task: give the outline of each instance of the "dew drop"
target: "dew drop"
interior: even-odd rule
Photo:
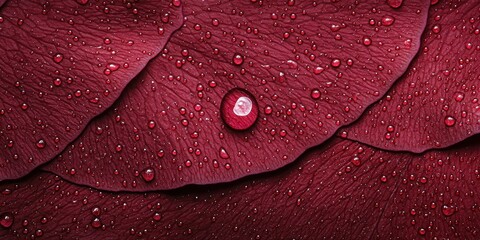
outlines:
[[[229,155],[227,151],[222,147],[221,146],[219,153],[220,157],[223,159],[228,159],[229,157]]]
[[[244,57],[240,54],[236,53],[235,55],[234,53],[233,59],[234,60],[232,60],[234,64],[238,66],[242,65],[244,61]]]
[[[10,213],[3,213],[1,214],[0,215],[0,225],[4,228],[9,228],[13,225],[14,219],[13,215]]]
[[[96,206],[94,207],[93,207],[91,211],[93,215],[98,217],[99,215],[100,217],[101,211],[100,207]]]
[[[339,59],[332,59],[331,64],[332,67],[336,67],[335,68],[340,66],[341,64],[341,60]]]
[[[154,169],[150,168],[146,168],[148,169],[143,170],[141,174],[141,175],[144,180],[144,181],[149,182],[150,182],[155,178],[155,174]]]
[[[233,129],[238,130],[245,130],[251,127],[256,121],[258,117],[258,105],[253,95],[249,92],[243,89],[239,88],[235,88],[227,92],[223,98],[220,109],[221,116],[226,125]]]
[[[385,26],[390,26],[394,23],[395,19],[394,17],[390,16],[384,16],[381,21],[382,25]]]
[[[156,221],[160,221],[161,219],[161,214],[160,213],[156,213],[153,215],[153,219]]]
[[[315,75],[317,75],[323,72],[324,70],[325,69],[319,66],[318,66],[313,70],[315,71],[313,71]]]
[[[364,37],[363,39],[363,43],[365,46],[369,46],[373,43],[372,42],[371,38],[368,37]]]
[[[320,89],[315,89],[317,88],[313,89],[312,89],[311,93],[311,97],[314,99],[319,99],[321,95],[320,91],[318,90]]]
[[[82,5],[86,5],[89,1],[90,0],[76,0],[77,3]]]
[[[154,120],[150,120],[148,123],[148,128],[150,129],[154,129],[156,125],[156,122]]]
[[[463,93],[457,92],[456,94],[455,92],[454,98],[456,102],[460,102],[463,101],[465,95]]]
[[[57,53],[53,56],[53,60],[55,63],[59,63],[62,62],[63,58],[64,58],[63,54],[59,53]]]
[[[91,223],[91,226],[95,228],[98,228],[102,226],[102,224],[100,218],[94,218]]]
[[[455,212],[455,207],[453,206],[443,205],[442,209],[442,213],[446,216],[450,216],[454,214]]]
[[[172,3],[175,7],[177,7],[181,6],[181,0],[173,0]]]
[[[444,122],[447,127],[451,127],[455,125],[456,121],[456,119],[454,117],[450,116],[446,116],[444,120]]]
[[[403,1],[404,0],[387,0],[387,4],[391,7],[394,8],[398,8],[402,5]]]
[[[36,146],[38,149],[42,149],[45,148],[46,144],[45,140],[41,139],[37,141]]]

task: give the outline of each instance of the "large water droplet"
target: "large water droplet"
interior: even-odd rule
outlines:
[[[243,89],[239,88],[235,88],[231,90],[223,97],[220,109],[222,118],[225,123],[226,124],[233,129],[238,130],[245,130],[251,127],[256,121],[258,117],[258,105],[253,95],[249,92]]]

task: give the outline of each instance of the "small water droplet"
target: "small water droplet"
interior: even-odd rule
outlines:
[[[456,102],[460,102],[463,101],[464,97],[464,94],[459,92],[458,92],[456,94],[455,92],[454,98]]]
[[[437,34],[441,32],[441,27],[438,25],[434,25],[432,28],[432,32]]]
[[[98,228],[102,226],[102,224],[100,218],[96,217],[98,218],[94,218],[91,223],[91,226],[95,228]]]
[[[455,125],[456,121],[456,119],[454,117],[450,116],[446,116],[444,120],[444,122],[447,127],[451,127]]]
[[[13,215],[10,213],[3,213],[1,214],[0,215],[0,225],[4,228],[9,228],[13,225],[14,219]]]
[[[181,0],[172,0],[172,4],[176,7],[177,7],[181,6]]]
[[[234,53],[233,59],[233,63],[238,66],[242,65],[244,61],[244,57],[240,54],[236,53],[235,55]]]
[[[331,64],[331,66],[335,68],[340,66],[341,64],[341,60],[339,59],[332,59]]]
[[[384,16],[381,21],[383,26],[390,26],[395,22],[395,18],[391,16]]]
[[[156,213],[153,215],[153,219],[156,221],[160,221],[161,219],[161,214],[160,213]]]
[[[243,89],[239,88],[234,88],[225,94],[222,100],[221,106],[220,108],[221,116],[226,125],[233,129],[238,130],[245,130],[251,127],[256,121],[258,117],[258,105],[253,95],[249,92]]]
[[[387,4],[391,7],[394,8],[398,8],[402,5],[403,1],[404,0],[387,0]]]
[[[150,120],[148,123],[148,128],[150,129],[154,129],[156,125],[156,122],[154,120]]]
[[[228,159],[229,157],[229,155],[227,151],[222,147],[221,146],[219,153],[220,157],[223,159]]]
[[[45,148],[46,144],[45,140],[41,139],[37,141],[36,146],[38,149],[42,149]]]
[[[53,56],[53,60],[55,63],[59,63],[62,62],[63,58],[64,58],[63,54],[59,53],[57,53]]]
[[[100,207],[96,206],[94,206],[91,211],[94,216],[100,216],[101,212],[101,211]]]
[[[90,0],[76,0],[76,2],[82,5],[86,5],[89,1]]]
[[[443,205],[442,209],[442,213],[446,216],[450,216],[454,214],[455,212],[455,207],[453,206]]]
[[[315,89],[317,88],[313,89],[312,89],[311,93],[311,97],[314,99],[319,99],[321,95],[320,91],[318,90],[320,89]]]
[[[148,169],[143,170],[141,174],[142,178],[147,182],[151,182],[155,178],[155,174],[154,169],[150,168],[146,168]]]
[[[365,36],[363,39],[363,44],[366,46],[370,46],[372,42],[371,38]]]

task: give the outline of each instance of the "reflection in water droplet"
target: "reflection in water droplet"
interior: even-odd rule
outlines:
[[[243,97],[238,98],[233,109],[234,113],[238,116],[246,116],[251,112],[252,108],[252,102],[249,97],[245,97],[241,96]]]
[[[243,89],[235,88],[231,90],[223,97],[220,110],[221,116],[226,125],[236,130],[245,130],[251,127],[256,121],[258,117],[258,105],[253,95],[249,92]]]

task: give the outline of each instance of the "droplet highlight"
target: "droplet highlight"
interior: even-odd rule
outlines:
[[[238,130],[245,130],[251,127],[256,121],[258,117],[258,111],[259,111],[257,102],[255,98],[251,93],[246,90],[239,88],[234,88],[225,94],[222,100],[221,106],[220,108],[221,116],[226,125],[233,129]]]

